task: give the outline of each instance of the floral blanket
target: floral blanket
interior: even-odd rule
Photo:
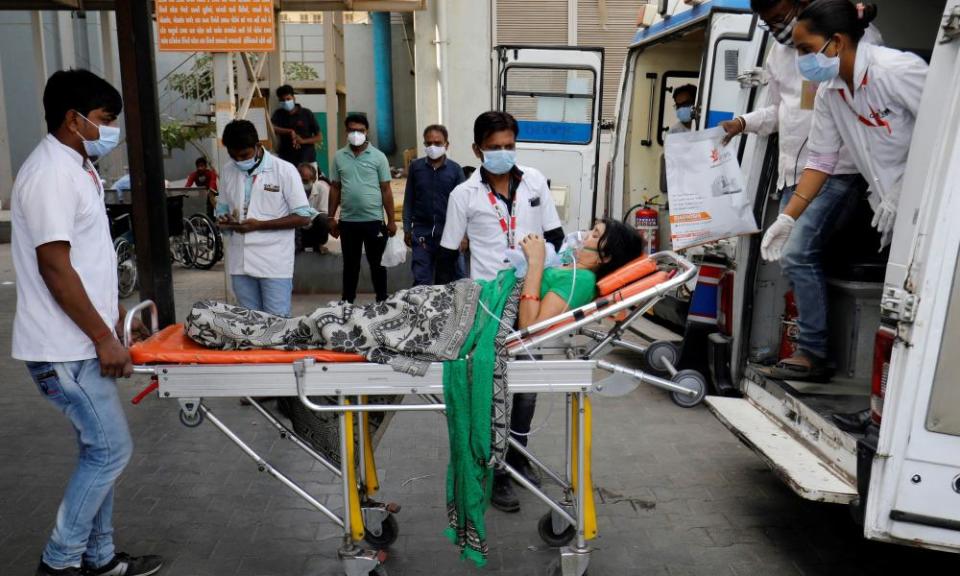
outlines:
[[[215,301],[202,301],[195,304],[186,320],[185,331],[190,338],[208,348],[234,350],[271,348],[286,350],[321,349],[362,354],[368,361],[389,365],[398,371],[420,376],[425,374],[431,362],[455,359],[473,326],[481,286],[467,279],[441,286],[421,286],[399,291],[385,301],[363,305],[355,305],[344,302],[330,303],[305,316],[284,318]]]

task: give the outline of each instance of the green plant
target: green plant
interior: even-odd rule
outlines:
[[[290,61],[285,61],[283,64],[285,80],[290,81],[300,81],[315,80],[319,78],[319,75],[313,67],[305,63]]]
[[[185,150],[188,144],[192,146],[202,153],[204,153],[203,149],[197,146],[196,142],[215,134],[216,124],[212,122],[204,124],[185,124],[176,120],[171,120],[161,124],[160,132],[161,142],[164,148],[168,151],[175,149]]]
[[[186,99],[204,101],[212,99],[214,92],[214,84],[212,58],[210,54],[202,54],[195,59],[189,71],[170,74],[166,80],[167,88],[174,91]]]

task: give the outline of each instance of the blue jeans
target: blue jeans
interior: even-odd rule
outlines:
[[[239,305],[252,310],[256,310],[283,317],[291,317],[291,307],[293,278],[258,278],[246,275],[231,275],[233,290],[238,300]]]
[[[440,249],[440,245],[443,229],[441,228],[434,233],[433,228],[428,226],[413,226],[412,235],[412,256],[411,267],[414,278],[414,285],[434,285],[436,260]],[[456,270],[456,280],[467,277],[464,255],[461,253],[457,261]]]
[[[843,175],[830,178],[817,196],[797,221],[780,260],[783,271],[792,284],[798,311],[798,323],[799,331],[798,348],[821,359],[826,359],[828,355],[828,309],[826,280],[822,262],[825,248],[833,234],[849,221],[867,188],[865,180],[859,175]],[[781,204],[781,213],[795,192],[795,186],[783,189]]]
[[[43,561],[52,568],[78,567],[82,562],[95,567],[103,566],[113,559],[114,553],[112,518],[115,482],[131,458],[133,445],[114,379],[101,376],[99,360],[94,359],[59,363],[27,362],[27,367],[40,392],[69,419],[75,430],[79,451],[79,461],[69,481],[57,514],[55,526],[42,556]]]

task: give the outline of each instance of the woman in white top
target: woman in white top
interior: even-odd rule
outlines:
[[[807,80],[820,83],[816,99],[813,123],[809,138],[809,158],[793,197],[763,238],[760,252],[767,261],[779,260],[797,220],[819,193],[837,167],[841,148],[848,149],[858,169],[870,185],[870,202],[874,212],[873,224],[881,235],[881,250],[890,244],[901,185],[928,67],[926,63],[916,55],[860,41],[878,12],[872,4],[853,4],[847,0],[817,0],[800,14],[793,36],[799,54],[798,65],[801,73]],[[825,359],[808,356],[794,359],[800,372],[826,371]]]

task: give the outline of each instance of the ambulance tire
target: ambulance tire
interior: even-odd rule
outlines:
[[[567,545],[573,539],[576,534],[576,526],[570,525],[559,534],[555,533],[553,527],[552,513],[548,512],[542,516],[538,522],[538,532],[542,540],[549,546],[558,548]]]
[[[396,518],[392,513],[385,518],[381,524],[381,534],[378,536],[373,535],[369,530],[365,530],[364,540],[378,550],[387,548],[397,540],[399,533],[399,526]]]
[[[703,375],[698,371],[689,369],[685,369],[678,372],[671,380],[675,383],[689,389],[696,391],[696,395],[692,396],[675,392],[671,392],[671,398],[679,407],[689,408],[693,407],[701,403],[705,396],[707,391],[707,382]]]

